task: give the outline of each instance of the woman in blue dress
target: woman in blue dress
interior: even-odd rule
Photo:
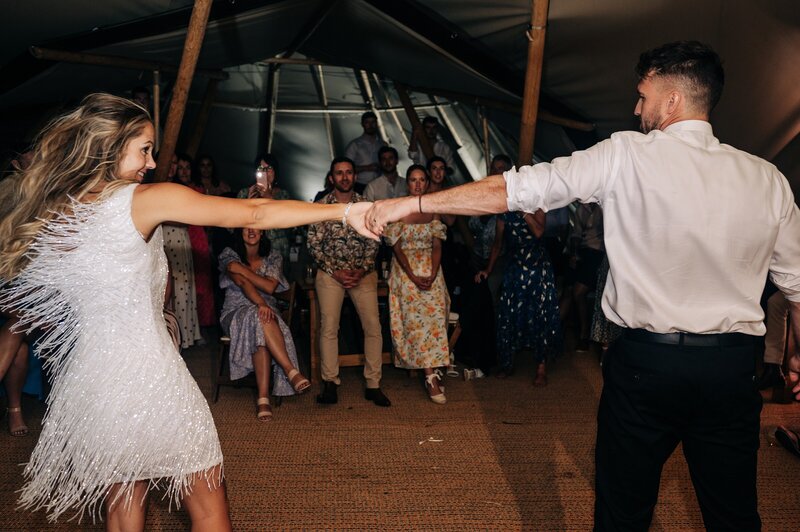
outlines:
[[[258,421],[269,421],[272,417],[272,410],[268,397],[273,366],[277,366],[274,376],[273,395],[281,397],[305,392],[311,384],[297,369],[298,363],[296,351],[289,327],[281,318],[274,294],[288,290],[289,286],[282,269],[283,260],[280,254],[270,246],[270,242],[259,229],[234,229],[232,247],[225,248],[219,257],[220,285],[225,292],[225,298],[220,320],[223,329],[231,338],[229,353],[230,377],[234,380],[243,378],[251,372],[255,373],[258,388],[257,417]]]
[[[521,350],[530,350],[533,354],[537,367],[534,385],[543,386],[547,384],[546,361],[557,354],[560,347],[558,302],[553,271],[548,254],[540,239],[545,230],[545,215],[541,210],[534,213],[513,212],[502,214],[497,218],[495,239],[487,268],[476,275],[476,281],[488,278],[500,253],[504,239],[509,259],[504,273],[502,290],[498,307],[496,336],[499,365],[498,377],[509,376],[513,371],[514,355]]]

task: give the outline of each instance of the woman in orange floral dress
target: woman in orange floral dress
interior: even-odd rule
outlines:
[[[442,242],[446,237],[446,226],[437,216],[423,213],[415,213],[398,222],[389,225],[383,234],[389,244],[393,246],[394,256],[388,283],[390,292],[390,326],[395,355],[395,366],[406,369],[424,369],[426,389],[432,401],[443,405],[446,401],[441,379],[443,375],[439,368],[447,366],[450,360],[446,326],[450,303],[449,297],[440,265]],[[412,165],[405,174],[410,196],[420,196],[426,192],[430,179],[426,169],[419,165]]]

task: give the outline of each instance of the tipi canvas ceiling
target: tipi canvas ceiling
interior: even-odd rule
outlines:
[[[330,107],[353,109],[330,115],[335,152],[359,132],[357,108],[367,108],[357,82],[357,71],[367,71],[379,107],[388,106],[379,89],[388,91],[390,108],[399,105],[392,97],[393,81],[427,90],[416,92],[416,104],[429,105],[431,90],[461,93],[518,105],[527,54],[525,30],[530,19],[530,0],[421,0],[236,0],[215,1],[198,67],[226,70],[231,77],[220,84],[202,148],[216,155],[227,178],[242,179],[253,155],[265,143],[265,113],[251,110],[266,108],[265,68],[257,63],[290,50],[321,62]],[[647,0],[550,0],[540,106],[559,116],[595,123],[597,139],[633,126],[634,85],[633,66],[641,50],[672,40],[697,39],[710,43],[724,57],[727,74],[726,90],[712,121],[721,140],[776,162],[793,181],[800,179],[800,13],[794,0]],[[121,0],[56,2],[43,0],[5,1],[0,29],[5,44],[0,48],[0,121],[4,146],[28,134],[40,114],[97,89],[123,93],[134,85],[151,83],[150,72],[38,61],[25,52],[29,45],[120,56],[178,64],[192,2],[185,0]],[[283,65],[273,148],[284,157],[300,198],[319,187],[329,150],[322,114],[279,111],[320,103],[308,65]],[[475,157],[471,164],[481,169],[480,149],[468,122],[474,120],[475,106],[441,98],[442,107],[420,112],[452,114],[455,134]],[[591,137],[540,122],[536,153],[547,158],[591,141]],[[495,153],[518,128],[518,114],[488,108],[496,133]],[[402,154],[405,150],[401,132],[387,110],[388,135]],[[191,100],[202,100],[204,82],[197,78]],[[189,107],[182,135],[192,127],[196,104]],[[460,169],[465,178],[472,170],[469,163]],[[402,112],[398,112],[403,130],[408,127]]]

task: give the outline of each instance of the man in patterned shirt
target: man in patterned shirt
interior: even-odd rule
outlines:
[[[375,264],[378,243],[362,236],[340,222],[325,222],[311,225],[308,232],[308,249],[319,267],[315,283],[321,316],[320,347],[323,389],[316,399],[320,404],[334,404],[338,402],[337,388],[340,383],[339,372],[338,334],[342,303],[346,292],[353,302],[363,327],[365,356],[364,375],[366,382],[365,399],[373,401],[376,405],[387,407],[392,404],[380,389],[382,354],[382,336],[379,318]],[[356,203],[364,199],[353,190],[355,179],[355,163],[347,157],[339,157],[332,161],[328,178],[333,186],[333,190],[321,199],[319,203]]]

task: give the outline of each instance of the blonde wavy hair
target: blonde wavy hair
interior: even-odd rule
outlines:
[[[103,93],[89,94],[77,109],[52,121],[42,130],[34,144],[32,161],[26,169],[7,178],[0,189],[0,204],[4,216],[0,224],[0,281],[12,280],[27,264],[30,258],[26,253],[45,223],[57,213],[70,212],[72,200],[81,202],[102,199],[118,188],[133,181],[117,178],[118,165],[129,142],[140,134],[151,120],[148,112],[137,104],[127,99]]]

